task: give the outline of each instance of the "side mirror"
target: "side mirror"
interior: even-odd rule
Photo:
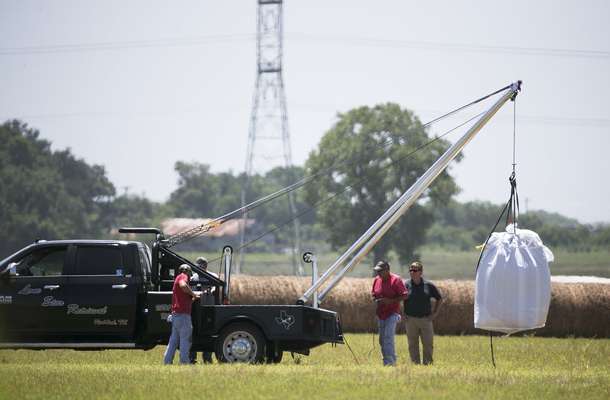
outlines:
[[[18,263],[13,262],[9,264],[7,270],[8,268],[8,274],[11,276],[17,276],[17,269]]]
[[[0,272],[0,276],[5,279],[6,279],[11,276],[17,276],[17,269],[18,263],[13,262],[8,264],[8,265],[5,269]]]

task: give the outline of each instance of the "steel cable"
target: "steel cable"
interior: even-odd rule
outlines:
[[[302,187],[308,184],[317,178],[332,171],[336,168],[343,165],[349,165],[351,161],[346,160],[341,162],[337,161],[328,167],[275,192],[254,201],[242,207],[206,223],[168,237],[164,242],[165,247],[172,247],[176,245],[198,237],[227,221],[237,216],[241,216],[265,204]],[[466,109],[508,89],[512,86],[508,85],[489,94],[479,98],[465,105],[459,107],[428,122],[421,126],[426,128],[458,112]],[[454,130],[473,120],[483,114],[481,113],[461,124],[419,147],[405,157],[399,160],[401,161],[418,151],[443,137]],[[377,145],[379,147],[386,147],[394,143],[390,139]],[[289,220],[291,222],[302,214],[300,214]],[[278,229],[273,229],[262,236],[268,234]],[[249,242],[239,248],[246,248]],[[346,189],[338,193],[345,193]],[[387,165],[393,165],[396,161]],[[354,185],[350,185],[345,188],[349,188]],[[280,227],[285,226],[282,223]]]

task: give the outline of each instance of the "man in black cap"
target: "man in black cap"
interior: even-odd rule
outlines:
[[[380,261],[375,264],[374,270],[377,275],[374,280],[371,294],[376,305],[376,313],[378,321],[379,335],[379,341],[382,352],[384,366],[396,366],[395,339],[396,326],[400,319],[400,302],[407,298],[407,291],[401,278],[397,275],[390,272],[390,264],[386,261]]]

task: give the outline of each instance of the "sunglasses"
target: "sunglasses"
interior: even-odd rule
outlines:
[[[409,272],[421,272],[421,269],[409,269]]]

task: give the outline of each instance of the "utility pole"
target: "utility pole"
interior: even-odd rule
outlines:
[[[278,165],[277,160],[283,160],[283,165],[288,168],[292,166],[292,161],[285,95],[282,73],[282,47],[283,27],[282,0],[258,0],[257,23],[257,74],[250,122],[245,169],[245,179],[241,196],[242,206],[253,200],[247,197],[252,175],[262,172]],[[297,275],[303,275],[303,268],[300,262],[300,229],[295,206],[294,196],[291,191],[288,195],[288,205],[293,221],[294,236],[292,246],[292,256],[293,272]],[[247,223],[247,214],[244,214],[241,226],[239,261],[236,267],[236,273],[240,272],[244,263]]]

